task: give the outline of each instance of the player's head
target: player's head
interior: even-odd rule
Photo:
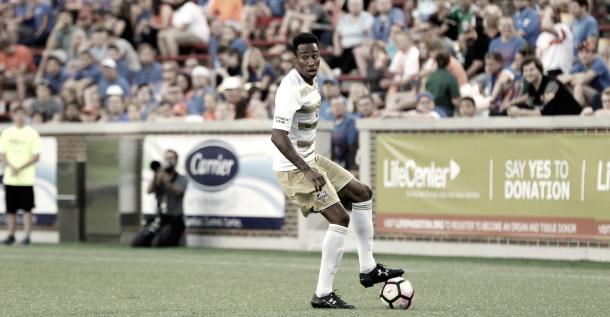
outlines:
[[[165,161],[168,167],[172,167],[173,168],[177,165],[178,159],[178,154],[175,150],[169,149],[167,150],[166,151],[164,156],[165,160]]]
[[[435,97],[429,92],[425,91],[417,95],[417,100],[416,98],[417,103],[416,107],[417,111],[421,112],[422,113],[428,113],[432,111],[436,108],[435,101]]]
[[[28,112],[25,107],[19,104],[18,104],[14,107],[12,107],[11,112],[11,116],[13,120],[17,126],[23,126],[26,124],[28,116]]]
[[[544,69],[542,63],[534,56],[529,56],[523,59],[521,66],[521,71],[526,81],[532,83],[537,82],[543,77]]]
[[[573,15],[579,18],[587,14],[589,8],[589,4],[587,0],[573,0],[570,5],[570,10]]]
[[[295,68],[302,78],[310,82],[316,76],[320,62],[319,41],[316,36],[310,33],[301,33],[294,38],[292,45],[295,56],[294,62]]]
[[[485,55],[485,69],[486,73],[491,74],[495,74],[499,73],[502,69],[503,65],[503,57],[500,52],[493,51],[495,52],[490,52]]]
[[[474,99],[470,97],[466,96],[461,99],[458,105],[458,112],[461,118],[462,117],[474,117],[476,113],[476,104]]]

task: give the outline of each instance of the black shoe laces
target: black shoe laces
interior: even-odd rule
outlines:
[[[329,297],[336,300],[338,304],[345,304],[345,303],[341,298],[337,291],[336,290],[332,290],[334,291],[329,294],[331,296]]]

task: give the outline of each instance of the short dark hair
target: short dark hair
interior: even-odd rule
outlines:
[[[175,150],[172,149],[168,149],[167,148],[166,153],[171,153],[175,156],[176,160],[177,162],[179,157],[178,154]]]
[[[526,44],[523,48],[518,51],[518,53],[522,55],[524,57],[531,56],[535,55],[535,51],[530,45]]]
[[[27,114],[28,112],[26,108],[22,105],[21,104],[17,104],[13,107],[11,107],[10,112],[12,113],[23,112]]]
[[[500,52],[494,51],[492,52],[490,52],[485,55],[485,59],[490,59],[495,60],[495,61],[503,64],[503,57]]]
[[[442,69],[446,68],[449,63],[450,59],[450,56],[448,52],[444,51],[440,51],[436,54],[435,59],[438,68]]]
[[[573,0],[573,2],[575,2],[581,7],[586,7],[588,10],[589,6],[588,0]]]
[[[306,33],[301,33],[294,38],[292,42],[292,49],[296,56],[297,52],[298,46],[302,44],[316,44],[319,48],[319,41],[317,37],[313,34],[304,32]]]
[[[144,88],[150,88],[150,87],[149,83],[145,82],[140,84],[137,86],[137,89],[138,91]]]
[[[55,60],[57,62],[61,65],[63,65],[63,64],[62,60],[56,55],[52,54],[47,57],[47,61]]]
[[[94,27],[91,31],[91,34],[96,33],[104,33],[108,34],[109,33],[107,29],[103,27],[97,26],[98,27]]]
[[[476,108],[476,103],[474,99],[472,97],[466,96],[467,97],[462,97],[460,101],[460,102],[465,101],[471,102]]]
[[[220,46],[218,49],[217,54],[219,54],[228,53],[230,50],[231,49],[227,46]]]
[[[523,70],[525,66],[530,64],[534,63],[535,67],[542,73],[544,73],[544,69],[542,64],[540,60],[534,56],[528,56],[526,57],[525,57],[521,64],[521,68],[520,70],[523,74]]]
[[[290,43],[286,43],[286,51],[294,52],[295,51],[293,45]]]

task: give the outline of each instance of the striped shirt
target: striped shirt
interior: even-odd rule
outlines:
[[[294,68],[284,77],[277,91],[275,99],[275,110],[272,128],[283,130],[289,132],[288,136],[300,157],[306,162],[312,161],[315,157],[315,144],[316,130],[319,116],[321,97],[316,79],[313,80],[313,85],[307,84]],[[276,171],[286,171],[298,169],[275,148],[273,158],[273,169]]]

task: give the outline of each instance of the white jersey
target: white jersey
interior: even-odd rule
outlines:
[[[315,157],[315,144],[316,130],[319,117],[319,112],[321,97],[316,79],[314,78],[313,85],[307,84],[294,68],[282,80],[276,94],[275,101],[275,109],[272,128],[283,130],[289,132],[288,136],[300,157],[306,162],[312,161]],[[286,171],[298,169],[275,147],[273,158],[273,171]]]
[[[544,67],[544,71],[555,70],[561,70],[563,74],[569,74],[571,70],[574,58],[573,37],[572,30],[565,24],[559,23],[554,25],[554,30],[557,35],[552,34],[544,31],[539,34],[536,43],[536,55],[540,60]]]

